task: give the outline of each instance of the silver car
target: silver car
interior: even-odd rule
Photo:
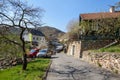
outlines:
[[[40,50],[37,54],[37,57],[50,57],[52,56],[48,53],[48,49],[44,49]]]

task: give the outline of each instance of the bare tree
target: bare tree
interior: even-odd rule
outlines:
[[[120,9],[120,1],[118,2],[114,5],[114,6],[117,11],[119,11]]]
[[[68,24],[67,26],[68,32],[67,34],[69,34],[69,39],[72,40],[79,40],[80,36],[81,32],[80,34],[81,28],[81,26],[79,26],[79,21],[77,20],[71,20]]]
[[[0,7],[0,25],[6,27],[4,28],[9,28],[13,27],[14,28],[18,28],[20,29],[20,33],[19,36],[21,37],[19,37],[21,41],[21,43],[15,42],[14,39],[10,39],[4,35],[2,35],[6,32],[2,33],[2,32],[0,33],[2,37],[11,42],[15,44],[20,46],[22,48],[23,52],[23,68],[21,69],[26,70],[27,64],[27,58],[25,46],[25,42],[23,38],[23,34],[27,27],[28,28],[33,26],[35,27],[40,26],[41,12],[42,14],[43,10],[39,8],[34,8],[33,6],[29,6],[20,0],[3,0],[3,2]],[[9,33],[9,30],[6,29],[5,31],[8,33]]]

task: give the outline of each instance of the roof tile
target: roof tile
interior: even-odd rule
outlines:
[[[81,14],[80,16],[82,20],[88,20],[95,19],[108,18],[116,18],[120,16],[120,12],[102,12],[100,13],[95,13]]]

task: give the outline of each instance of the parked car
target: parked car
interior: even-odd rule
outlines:
[[[36,41],[32,42],[32,45],[37,46],[38,46],[38,42],[34,42]]]
[[[28,52],[28,57],[32,57],[30,58],[36,57],[36,56],[39,51],[39,49],[35,48],[36,49],[31,49],[29,53]]]
[[[58,53],[62,51],[64,47],[64,45],[62,44],[57,44],[56,47],[56,52]]]
[[[36,56],[39,57],[51,57],[51,54],[48,53],[48,49],[42,49],[41,51],[40,49]]]

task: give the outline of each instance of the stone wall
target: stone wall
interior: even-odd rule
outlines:
[[[88,50],[98,49],[104,47],[109,44],[115,41],[111,40],[85,40],[83,41],[82,42],[82,47],[83,51]]]
[[[106,53],[108,52],[104,53],[96,53],[88,51],[83,51],[83,55],[82,60],[83,60],[96,65],[96,66],[104,68],[118,74],[120,74],[120,54],[118,53]]]
[[[109,44],[113,42],[112,40],[110,41],[106,40],[102,41],[104,40],[100,40],[94,41],[91,40],[87,41],[75,41],[70,43],[68,49],[67,54],[70,55],[74,56],[76,58],[80,58],[90,63],[95,64],[95,65],[109,70],[113,72],[118,73],[120,74],[120,54],[112,53],[96,53],[88,51],[89,50],[96,49],[100,49],[98,48],[104,47]]]
[[[85,40],[83,41],[76,41],[72,42],[69,44],[67,54],[70,55],[71,55],[77,58],[81,58],[83,54],[82,51],[96,49],[100,49],[98,48],[104,47],[114,41],[110,40]]]
[[[82,49],[81,48],[81,41],[75,41],[69,44],[67,54],[70,55],[71,55],[77,58],[80,58],[80,54]]]

